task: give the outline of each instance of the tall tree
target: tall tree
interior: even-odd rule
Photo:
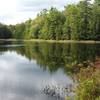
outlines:
[[[63,33],[62,29],[65,19],[64,15],[59,11],[55,8],[51,8],[48,12],[45,18],[45,22],[43,27],[42,28],[41,32],[43,33],[41,34],[45,34],[42,36],[46,36],[43,38],[50,39],[58,39],[56,40],[61,39],[62,33]]]
[[[75,5],[70,5],[66,7],[65,6],[65,10],[64,13],[66,17],[66,19],[63,30],[65,36],[65,33],[67,38],[65,39],[72,39],[76,40],[79,39],[80,31],[80,15],[78,7]]]
[[[7,26],[0,23],[0,39],[5,39],[12,38],[12,34],[10,30]]]
[[[91,16],[91,6],[90,1],[92,0],[85,0],[81,1],[78,5],[78,6],[80,10],[81,24],[81,32],[80,39],[84,39],[82,40],[86,39],[89,39],[90,34],[89,29],[89,23]]]

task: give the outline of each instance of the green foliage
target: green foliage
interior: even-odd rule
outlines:
[[[90,100],[99,100],[100,96],[100,79],[99,81],[100,77],[100,70],[86,69],[82,69],[78,75],[79,77],[78,78],[80,83],[79,84],[76,90],[76,95],[75,100],[87,100],[85,99]]]
[[[94,6],[93,4],[93,11],[92,9],[93,16],[92,14],[93,18],[92,16],[91,27],[92,33],[95,34],[95,40],[100,40],[100,6],[97,5],[99,4],[95,4]]]
[[[12,37],[12,34],[10,30],[6,25],[0,24],[0,39],[7,39]]]
[[[64,25],[64,31],[66,31],[64,32],[67,36],[68,39],[73,39],[73,40],[77,40],[79,38],[79,28],[80,28],[80,16],[79,16],[79,10],[78,7],[76,5],[70,5],[65,8],[65,12],[64,12],[66,17],[66,21]],[[66,33],[65,32],[66,32]]]
[[[26,29],[22,31],[24,32],[22,33],[26,33],[25,37],[22,38],[27,38],[28,36],[28,39],[34,38],[35,39],[48,39],[61,40],[65,39],[66,40],[99,40],[100,38],[100,7],[97,2],[93,4],[90,4],[89,0],[84,0],[75,5],[70,5],[66,6],[64,11],[63,12],[59,11],[55,8],[52,8],[49,10],[44,9],[44,10],[40,12],[35,20],[31,20],[31,24],[29,26],[28,22],[29,21],[25,22]],[[15,34],[19,34],[19,31],[18,33]],[[17,28],[17,25],[16,26]]]
[[[95,3],[98,5],[100,5],[100,0],[95,0]]]
[[[18,23],[15,27],[14,34],[13,32],[14,38],[20,39],[24,38],[25,32],[25,24],[23,23],[19,24]]]
[[[61,39],[62,34],[63,32],[62,28],[65,20],[65,18],[63,14],[55,8],[51,8],[48,12],[45,17],[45,20],[43,21],[45,21],[41,31],[41,36],[40,37],[44,39],[55,39],[53,40],[57,39],[55,40]]]
[[[29,19],[24,23],[13,25],[14,26],[10,25],[8,26],[12,33],[13,38],[22,39],[46,39],[51,40],[49,39],[56,40],[100,40],[100,4],[99,0],[94,0],[96,1],[92,4],[89,2],[92,0],[82,0],[77,4],[67,5],[63,11],[60,11],[55,8],[52,7],[51,9],[47,10],[48,9],[43,9],[37,16],[34,20]],[[3,31],[2,35],[4,33]]]
[[[32,34],[30,32],[30,27],[32,26],[31,23],[32,25],[32,20],[30,19],[26,21],[25,24],[25,29],[22,31],[24,31],[23,34],[24,32],[24,37],[22,38],[26,39],[30,39],[32,36]]]

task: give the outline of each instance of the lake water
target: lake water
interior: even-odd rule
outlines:
[[[0,100],[64,100],[61,98],[59,98],[55,96],[47,95],[44,93],[43,93],[42,89],[48,85],[62,86],[62,87],[70,84],[74,84],[73,78],[71,76],[79,71],[75,65],[78,64],[80,64],[86,61],[95,61],[96,58],[100,57],[100,45],[98,44],[94,44],[66,43],[50,43],[26,42],[18,41],[20,42],[14,42],[0,41]]]

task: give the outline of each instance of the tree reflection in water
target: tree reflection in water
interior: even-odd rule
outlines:
[[[15,51],[19,54],[26,57],[30,60],[36,60],[37,64],[44,70],[48,70],[51,73],[56,72],[59,68],[63,69],[63,70],[66,74],[70,74],[77,73],[79,71],[80,67],[86,67],[88,66],[87,62],[94,62],[97,57],[100,57],[100,45],[98,44],[91,44],[69,43],[49,43],[41,42],[43,43],[35,42],[24,42],[20,41],[18,42],[7,42],[1,43],[0,41],[0,44],[2,44],[0,48],[0,54],[1,54],[6,51]],[[6,47],[7,44],[13,45],[13,48],[12,46]],[[16,45],[17,43],[17,47]]]

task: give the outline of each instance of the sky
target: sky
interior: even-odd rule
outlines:
[[[72,3],[76,3],[80,1],[78,0],[0,0],[0,22],[6,24],[14,24],[23,22],[30,18],[33,19],[36,17],[36,16],[41,10],[47,8],[45,9],[50,9],[50,7],[55,7],[60,10],[63,10],[65,5]]]

